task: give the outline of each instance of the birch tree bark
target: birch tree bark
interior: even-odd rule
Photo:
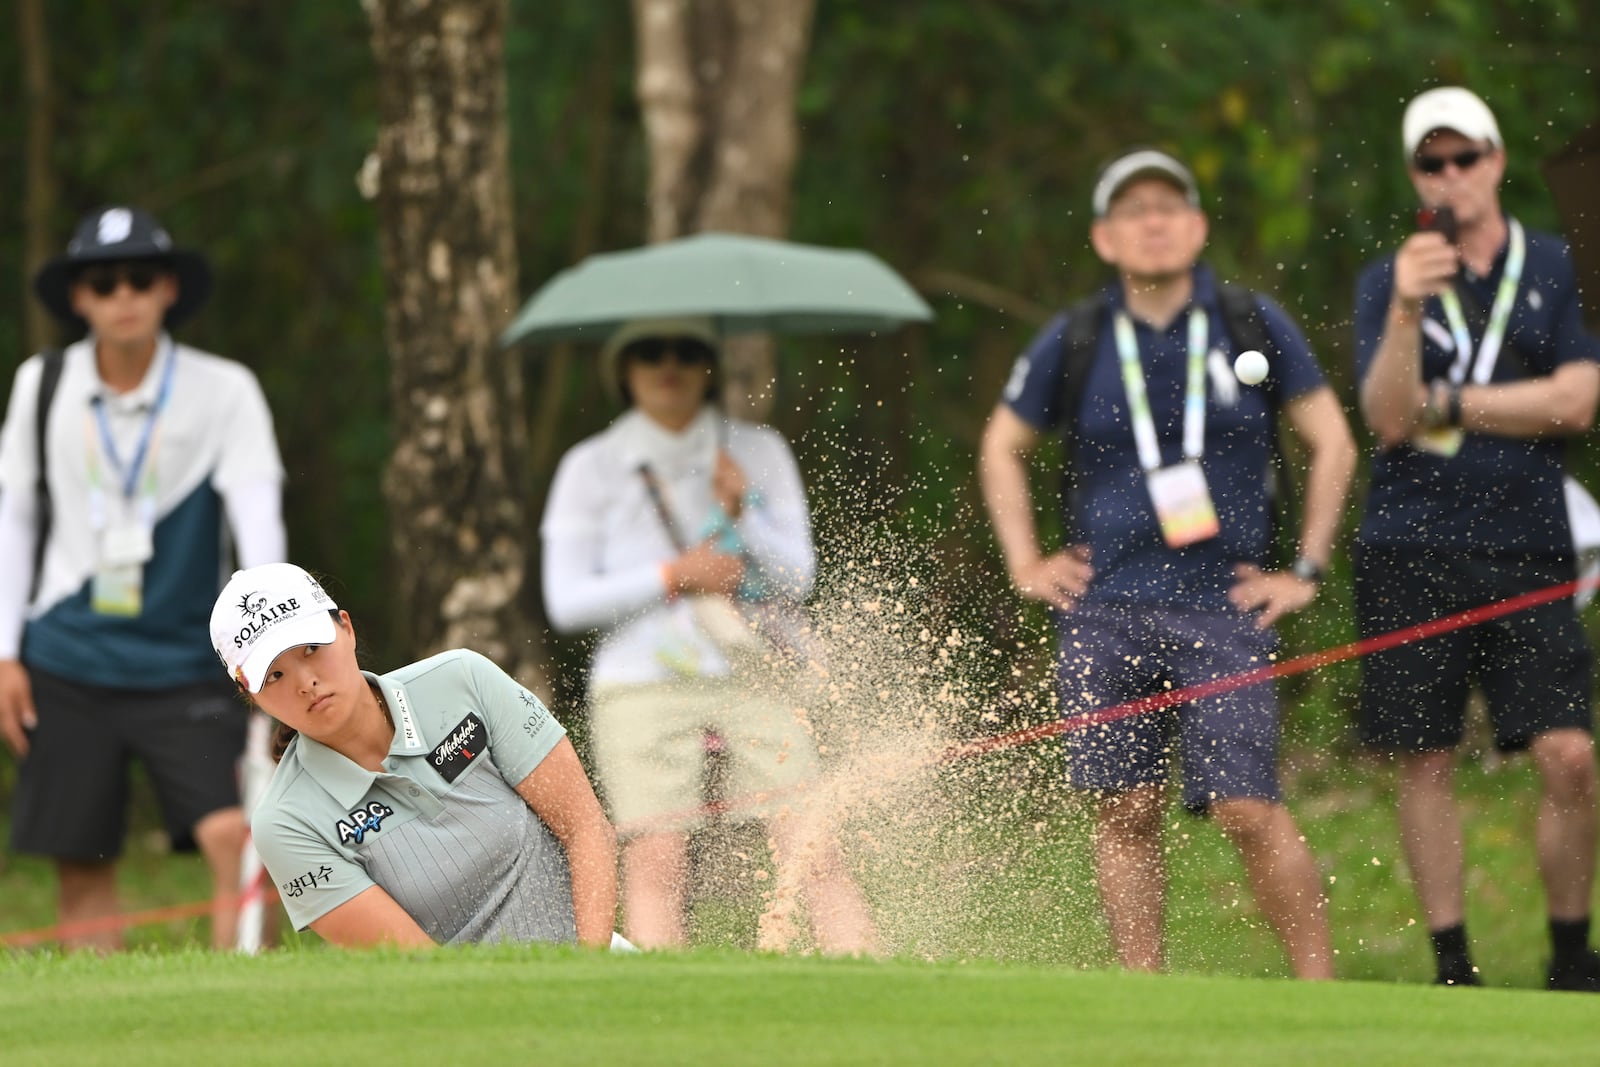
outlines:
[[[400,645],[416,655],[464,645],[483,652],[531,687],[545,690],[543,643],[525,604],[528,529],[522,466],[526,440],[520,363],[497,349],[496,338],[514,311],[517,293],[508,157],[504,53],[507,0],[365,0],[377,70],[380,119],[376,150],[362,171],[363,190],[376,197],[386,289],[386,339],[391,358],[393,450],[385,476]]]
[[[710,229],[783,238],[790,228],[792,176],[799,149],[796,97],[810,38],[816,0],[633,0],[637,56],[637,90],[650,154],[649,239],[656,242]],[[766,341],[740,339],[726,348],[724,393],[730,412],[743,417],[763,418],[771,411],[772,346]]]

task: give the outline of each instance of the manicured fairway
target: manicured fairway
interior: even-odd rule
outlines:
[[[1600,998],[1526,991],[1438,989],[1424,986],[1350,982],[1314,986],[1274,980],[1143,976],[1046,968],[756,957],[728,953],[617,957],[552,950],[479,949],[407,955],[287,951],[252,960],[191,952],[106,958],[0,957],[1,1060],[6,1064],[341,1064],[345,1063],[714,1064],[1100,1064],[1267,1065],[1456,1063],[1565,1064],[1591,1062],[1600,1046]]]

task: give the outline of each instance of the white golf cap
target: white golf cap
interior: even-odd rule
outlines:
[[[1200,205],[1198,190],[1193,174],[1174,157],[1155,149],[1140,149],[1123,155],[1106,166],[1102,171],[1093,189],[1092,204],[1096,218],[1102,218],[1108,213],[1111,203],[1126,185],[1138,178],[1153,177],[1164,180],[1180,189],[1184,194],[1190,206],[1198,209]]]
[[[337,629],[330,612],[338,607],[316,579],[297,565],[274,562],[235,572],[218,596],[211,613],[210,630],[213,646],[231,676],[250,694],[259,693],[268,668],[281,652],[300,645],[328,645],[336,639]]]
[[[1458,87],[1440,87],[1423,92],[1411,101],[1404,114],[1402,132],[1405,153],[1408,159],[1414,156],[1421,143],[1432,133],[1440,129],[1452,130],[1471,140],[1489,142],[1497,148],[1503,147],[1503,140],[1493,113],[1482,99],[1467,89]]]

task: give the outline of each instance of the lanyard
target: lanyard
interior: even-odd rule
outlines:
[[[1162,467],[1160,450],[1151,411],[1134,327],[1126,312],[1118,310],[1114,320],[1114,333],[1129,409],[1129,413],[1141,466],[1147,473]],[[1189,312],[1187,380],[1183,427],[1183,455],[1186,460],[1199,460],[1204,452],[1206,381],[1205,364],[1209,326],[1205,311],[1196,306]]]
[[[131,461],[125,466],[116,447],[105,410],[104,398],[97,394],[91,401],[98,425],[102,449],[121,486],[124,499],[132,501],[140,472],[146,462],[158,420],[170,394],[176,360],[176,352],[169,342],[167,355],[157,395],[138,438]]]
[[[1450,381],[1458,385],[1464,382],[1470,363],[1474,384],[1484,384],[1489,381],[1495,368],[1524,264],[1525,254],[1525,238],[1523,228],[1517,220],[1511,219],[1509,225],[1509,245],[1506,264],[1500,280],[1479,351],[1474,363],[1471,335],[1457,294],[1452,287],[1439,294],[1455,341],[1456,353],[1449,374]]]

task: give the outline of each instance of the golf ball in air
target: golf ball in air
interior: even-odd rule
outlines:
[[[1267,377],[1269,369],[1268,362],[1264,354],[1256,350],[1247,350],[1238,355],[1234,363],[1234,372],[1239,381],[1247,385],[1259,384]]]

